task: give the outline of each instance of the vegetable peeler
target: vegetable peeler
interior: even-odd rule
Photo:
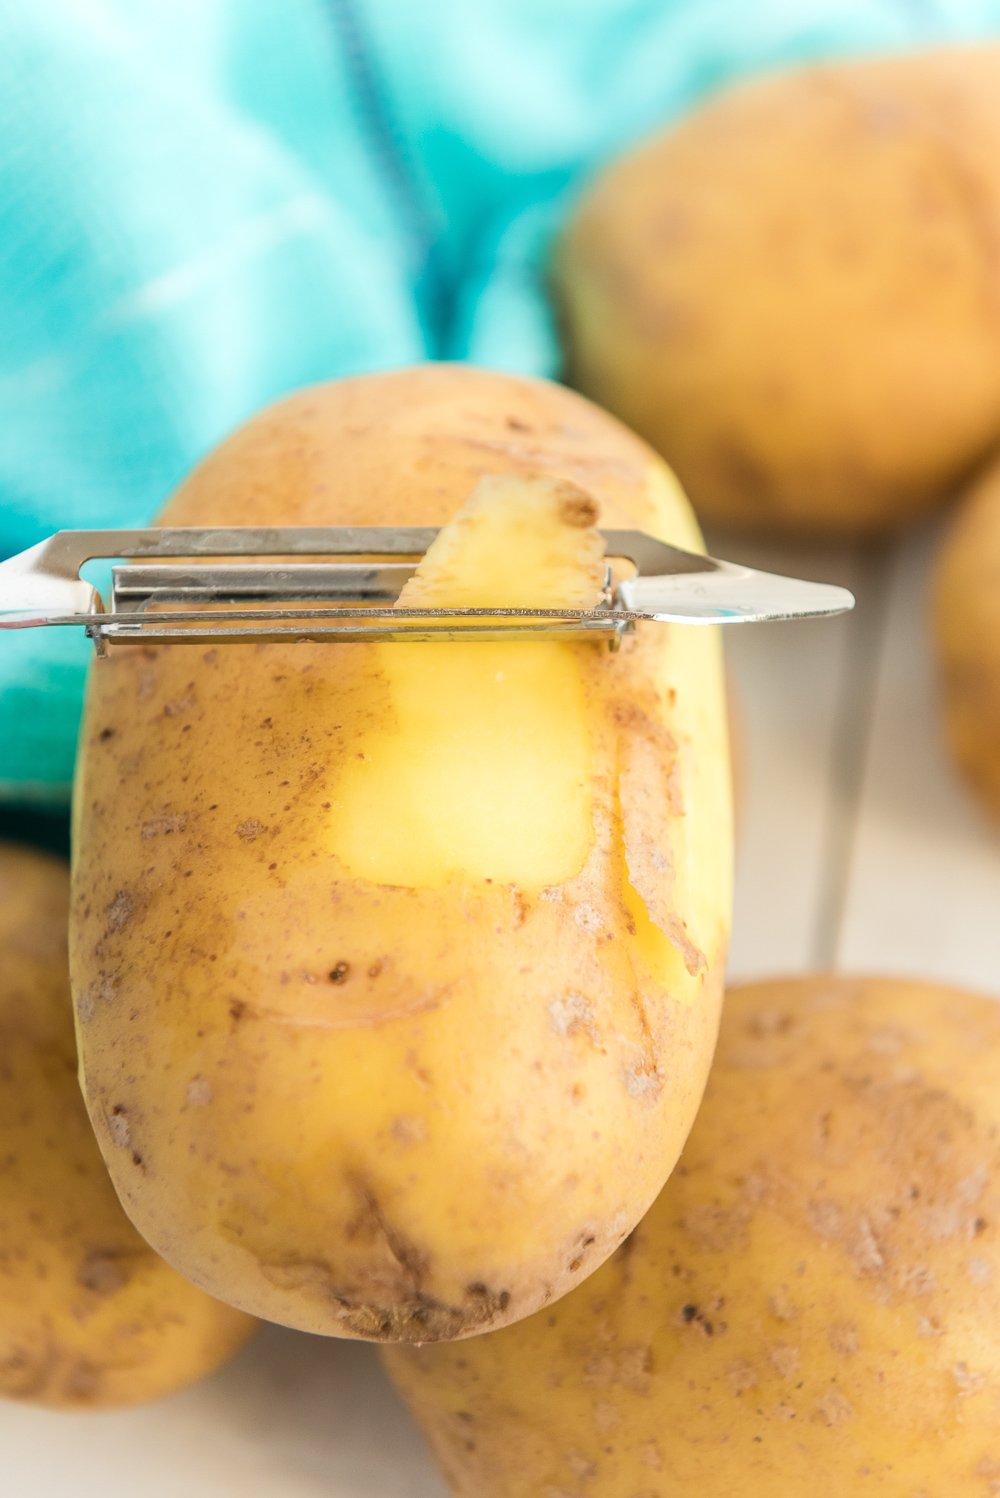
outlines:
[[[843,587],[794,579],[679,549],[636,530],[601,530],[606,557],[631,564],[635,572],[616,581],[608,565],[600,604],[590,609],[516,608],[405,608],[395,604],[403,586],[439,532],[433,527],[229,527],[62,531],[0,564],[0,629],[74,625],[83,628],[102,656],[112,644],[143,642],[191,644],[292,641],[337,642],[547,639],[605,639],[614,649],[642,623],[731,624],[834,615],[853,608],[854,596]],[[85,562],[127,560],[128,566],[113,566],[108,608],[98,590],[79,575]],[[222,558],[272,558],[264,562],[218,562]]]

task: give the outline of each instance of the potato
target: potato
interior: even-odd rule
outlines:
[[[435,1448],[453,1492],[466,1498],[665,1498],[684,1493],[706,1498],[838,1498],[870,1492],[884,1498],[988,1498],[1000,1481],[1000,1092],[1000,1005],[978,996],[914,982],[816,977],[739,987],[727,997],[716,1065],[682,1161],[647,1217],[602,1269],[558,1305],[508,1329],[459,1347],[385,1349],[385,1362]]]
[[[255,1325],[248,1317],[209,1298],[162,1262],[135,1232],[119,1205],[92,1134],[78,1086],[67,965],[68,869],[58,859],[11,845],[0,845],[0,1395],[52,1407],[99,1408],[136,1403],[186,1387],[216,1368],[244,1343]]]
[[[555,255],[555,287],[565,326],[570,382],[630,423],[673,464],[701,519],[765,531],[857,535],[899,527],[944,499],[1000,439],[1000,178],[1000,43],[982,43],[973,48],[812,66],[738,85],[613,164],[586,193]]]
[[[964,500],[941,548],[934,579],[933,630],[940,674],[947,737],[953,756],[970,784],[996,817],[1000,818],[1000,466],[995,465],[984,474]]]
[[[199,1285],[260,1316],[328,1335],[423,1341],[463,1336],[525,1316],[584,1277],[620,1242],[653,1199],[674,1164],[698,1105],[714,1043],[729,919],[731,830],[723,683],[715,631],[651,626],[613,655],[604,643],[280,644],[114,648],[91,672],[75,808],[75,896],[71,946],[84,1090],[96,1132],[125,1207],[152,1245]],[[170,524],[447,524],[476,490],[465,518],[442,535],[410,603],[453,600],[456,581],[507,602],[522,572],[525,607],[533,590],[593,588],[590,524],[640,527],[695,548],[700,538],[677,483],[641,442],[582,399],[555,386],[457,366],[433,365],[304,390],[258,417],[207,458],[162,516]],[[508,525],[521,487],[540,500]]]

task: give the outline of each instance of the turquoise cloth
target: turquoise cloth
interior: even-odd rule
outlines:
[[[145,523],[193,461],[256,408],[302,383],[429,358],[455,358],[528,373],[558,374],[559,358],[543,287],[546,248],[577,184],[601,160],[738,74],[805,57],[982,35],[1000,28],[999,0],[489,0],[4,0],[0,31],[0,557],[63,527]],[[62,631],[0,634],[0,798],[37,804],[67,799],[88,645]]]

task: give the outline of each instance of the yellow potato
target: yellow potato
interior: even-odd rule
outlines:
[[[715,1037],[729,918],[731,837],[724,692],[714,631],[650,628],[615,655],[600,643],[282,645],[114,649],[91,673],[76,800],[73,971],[85,1097],[109,1167],[128,1212],[150,1242],[189,1277],[242,1308],[310,1331],[375,1339],[430,1340],[464,1335],[525,1316],[588,1274],[634,1225],[672,1169],[700,1099]],[[257,417],[204,462],[166,509],[169,523],[445,524],[470,500],[411,586],[410,605],[453,602],[469,577],[480,596],[542,606],[540,592],[587,598],[595,585],[591,524],[642,527],[694,548],[700,539],[680,489],[646,447],[606,415],[559,387],[455,366],[430,366],[307,390]],[[521,512],[521,489],[539,498]]]
[[[1000,467],[994,466],[983,476],[963,502],[946,539],[937,564],[934,587],[933,626],[940,673],[947,737],[955,760],[973,788],[996,817],[1000,818]]]
[[[1000,1005],[981,997],[921,983],[815,977],[745,986],[727,995],[718,1053],[701,1111],[677,1170],[646,1218],[608,1263],[558,1305],[515,1326],[458,1347],[385,1349],[386,1364],[431,1441],[454,1493],[464,1498],[735,1498],[847,1498],[870,1492],[882,1498],[988,1498],[1000,1481],[1000,1114]]]
[[[243,1344],[253,1329],[252,1320],[208,1297],[171,1269],[141,1240],[121,1209],[94,1140],[78,1086],[67,965],[68,871],[60,860],[10,845],[0,845],[0,1396],[51,1406],[101,1408],[148,1400],[183,1388],[215,1369]]]
[[[673,464],[701,519],[757,529],[839,534],[874,532],[901,525],[944,499],[1000,439],[1000,183],[1000,44],[983,42],[974,48],[812,66],[736,86],[611,166],[586,193],[556,255],[555,282],[566,331],[570,382],[630,423]]]

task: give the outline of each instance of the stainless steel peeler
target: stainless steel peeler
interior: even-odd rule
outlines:
[[[600,605],[586,610],[539,608],[405,608],[394,602],[438,532],[432,528],[283,528],[237,527],[62,531],[0,564],[0,629],[74,625],[83,628],[103,655],[109,645],[137,641],[163,643],[230,643],[293,640],[344,642],[606,638],[613,649],[641,623],[731,624],[833,615],[853,608],[853,595],[842,587],[798,580],[679,549],[636,530],[601,530],[607,557],[632,564],[635,573],[615,582],[609,566]],[[97,559],[129,561],[113,568],[109,605],[80,574],[84,563]],[[220,557],[280,559],[219,564]],[[288,562],[293,557],[356,559]]]

